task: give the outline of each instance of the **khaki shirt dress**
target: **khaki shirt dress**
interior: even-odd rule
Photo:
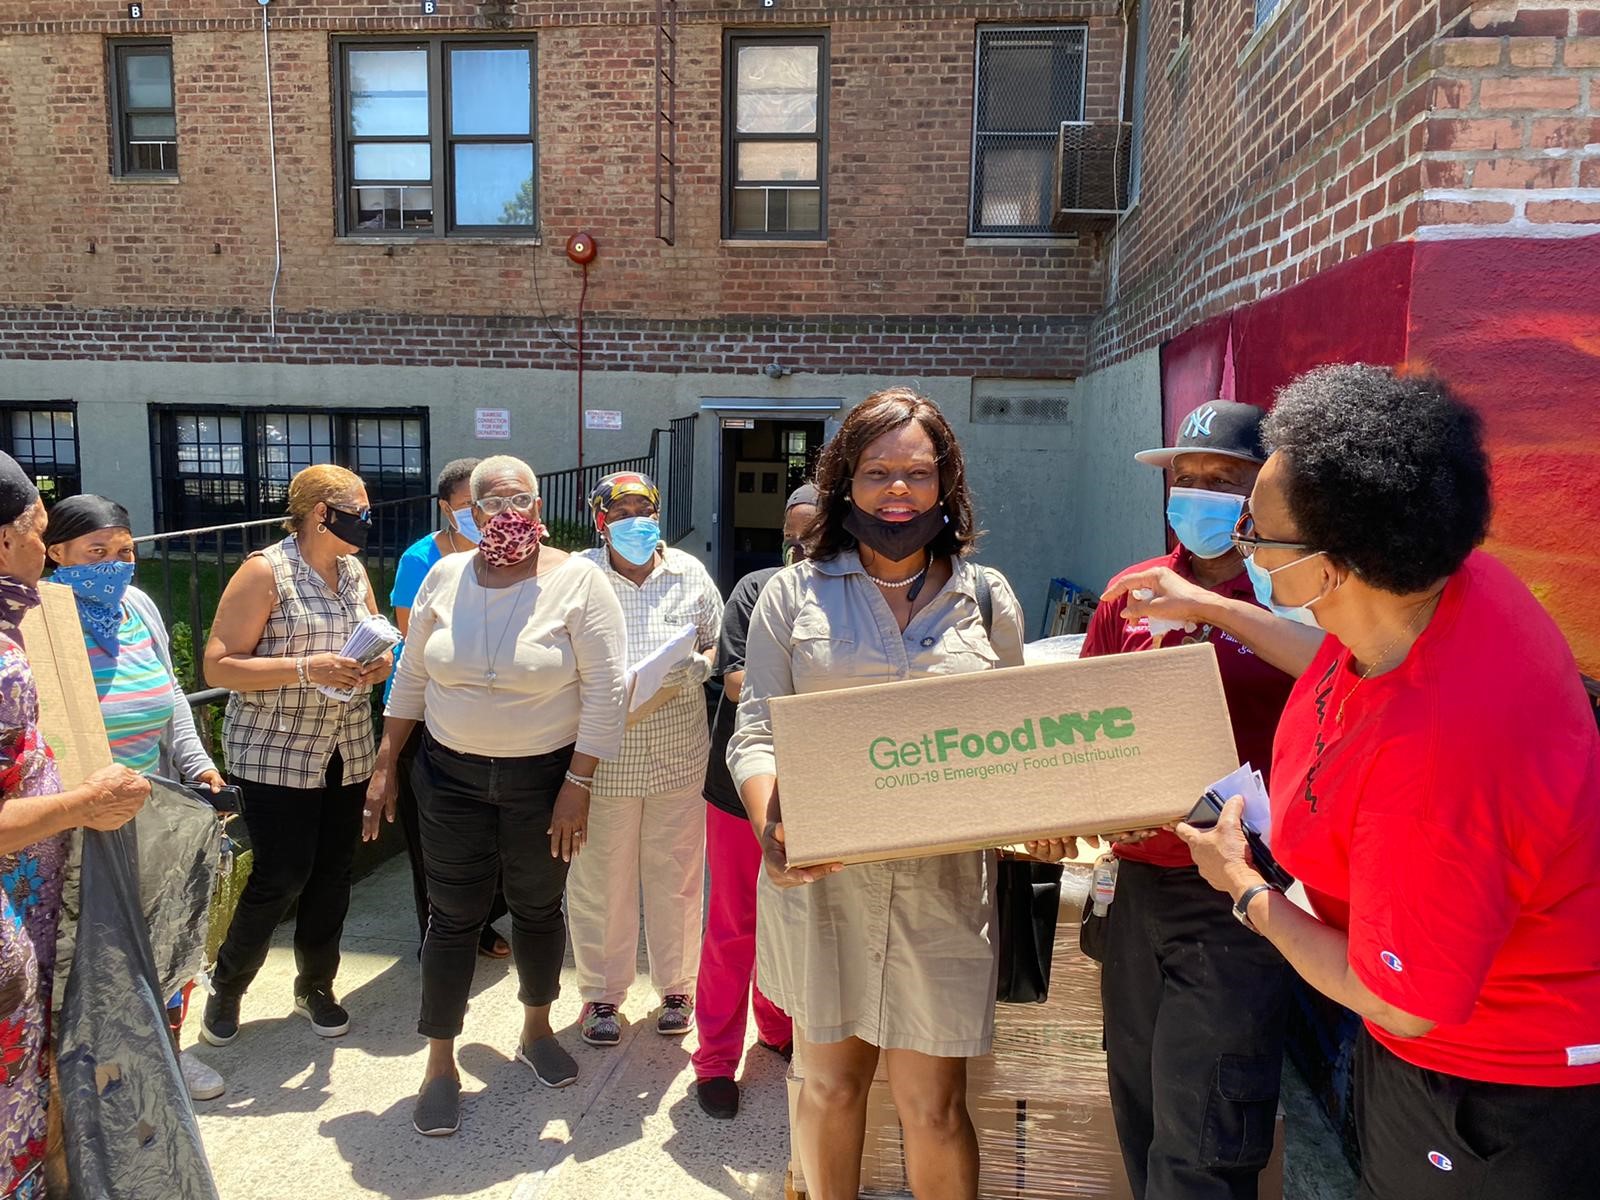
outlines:
[[[998,958],[992,942],[994,853],[966,853],[851,866],[808,885],[782,890],[762,873],[758,887],[758,976],[763,992],[788,1012],[806,1040],[827,1043],[854,1037],[884,1049],[906,1049],[941,1057],[972,1057],[990,1051]],[[853,551],[826,562],[805,562],[782,571],[765,585],[751,620],[742,698],[727,761],[736,784],[776,773],[770,719],[771,698],[1022,664],[1023,618],[1020,605],[1005,578],[989,568],[993,606],[992,630],[986,635],[976,596],[976,565],[958,560],[952,578],[903,631]]]

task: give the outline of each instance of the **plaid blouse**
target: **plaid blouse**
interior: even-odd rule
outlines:
[[[369,687],[360,689],[349,703],[339,702],[299,683],[265,691],[232,693],[227,705],[224,736],[228,773],[248,781],[287,788],[319,789],[324,786],[328,762],[336,748],[342,756],[342,782],[349,784],[369,778],[375,764],[375,746]],[[270,564],[277,597],[254,653],[260,657],[296,657],[341,651],[353,627],[366,617],[367,580],[357,560],[347,555],[338,559],[339,588],[336,594],[319,574],[304,563],[293,535],[259,553]]]
[[[706,770],[710,744],[705,697],[701,686],[686,687],[654,713],[625,732],[617,759],[598,763],[593,795],[604,797],[641,797],[665,794],[700,785]],[[665,547],[663,558],[641,587],[613,570],[606,547],[582,551],[582,555],[600,566],[620,602],[626,622],[628,645],[627,660],[630,667],[667,642],[685,623],[697,626],[696,649],[703,651],[718,644],[723,604],[715,584],[702,564],[684,551]]]

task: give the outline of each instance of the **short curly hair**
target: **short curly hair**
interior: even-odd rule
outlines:
[[[1364,363],[1320,367],[1299,377],[1281,391],[1261,430],[1269,448],[1282,455],[1288,506],[1304,542],[1348,568],[1371,585],[1398,595],[1418,592],[1456,571],[1486,536],[1491,510],[1490,478],[1479,415],[1453,395],[1443,382],[1428,375],[1406,375]]]

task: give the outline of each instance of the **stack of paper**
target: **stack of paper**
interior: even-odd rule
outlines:
[[[672,671],[686,663],[694,652],[697,630],[693,623],[685,623],[661,646],[642,659],[626,672],[625,680],[629,713],[636,713],[660,692]]]
[[[371,614],[353,629],[340,653],[345,657],[354,659],[365,666],[379,659],[388,651],[402,643],[403,635],[393,624],[381,615]],[[344,703],[354,698],[357,690],[341,691],[325,685],[317,685],[319,693]]]
[[[1261,773],[1246,763],[1236,771],[1213,785],[1210,790],[1225,801],[1238,795],[1244,799],[1243,825],[1259,836],[1263,843],[1270,845],[1271,821],[1270,799]]]

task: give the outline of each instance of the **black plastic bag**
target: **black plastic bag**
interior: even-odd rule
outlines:
[[[200,973],[205,963],[210,904],[218,883],[222,838],[218,815],[199,791],[158,776],[150,776],[152,795],[136,819],[140,903],[149,933],[161,992],[169,999]]]
[[[996,1001],[1011,1003],[1042,1003],[1047,999],[1055,935],[1059,913],[1063,865],[1006,857],[999,858],[996,893],[999,964]]]
[[[167,1027],[165,1002],[140,896],[136,831],[132,823],[112,832],[85,830],[82,837],[82,867],[76,953],[63,1004],[57,1059],[71,1196],[83,1200],[218,1200],[193,1110]]]

